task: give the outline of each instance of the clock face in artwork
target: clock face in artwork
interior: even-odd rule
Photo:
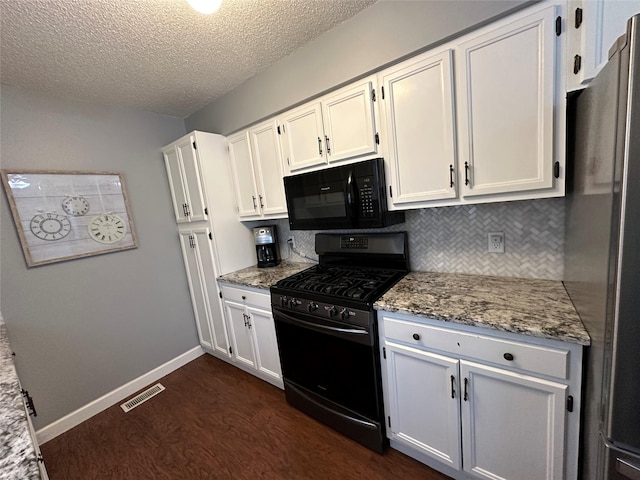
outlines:
[[[117,215],[113,214],[100,214],[92,219],[88,226],[88,231],[91,238],[100,243],[107,244],[111,244],[116,243],[123,239],[126,233],[126,225],[123,219]]]
[[[62,207],[67,214],[75,216],[81,216],[86,214],[89,210],[90,205],[88,201],[84,197],[78,196],[68,196],[62,203]]]
[[[66,216],[53,213],[36,214],[30,221],[30,230],[36,237],[43,240],[52,241],[59,240],[67,236],[71,230],[71,225],[68,218]]]

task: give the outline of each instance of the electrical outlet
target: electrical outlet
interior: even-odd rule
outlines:
[[[488,252],[493,253],[504,253],[505,249],[505,243],[504,232],[488,232]]]
[[[287,239],[287,243],[291,249],[295,249],[296,248],[295,244],[295,240],[294,237],[290,237]]]

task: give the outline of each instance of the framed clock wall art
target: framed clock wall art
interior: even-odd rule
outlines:
[[[109,172],[33,171],[2,170],[1,176],[27,264],[31,267],[95,255],[136,248],[137,242],[126,194],[124,180],[119,173]]]

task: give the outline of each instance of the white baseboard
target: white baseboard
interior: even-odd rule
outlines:
[[[45,443],[95,415],[125,399],[134,393],[181,367],[205,353],[202,347],[198,346],[188,351],[106,394],[46,426],[36,431],[37,440],[39,444]]]

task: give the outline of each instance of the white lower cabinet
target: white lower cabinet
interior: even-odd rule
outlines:
[[[394,438],[437,460],[445,463],[456,469],[461,467],[460,403],[456,394],[459,363],[456,359],[415,348],[387,342],[386,347],[387,382],[389,397],[387,408],[392,421],[389,434]]]
[[[207,227],[180,229],[179,234],[194,313],[200,344],[211,353],[217,353],[225,357],[229,356],[227,337],[223,314],[219,300],[218,284],[215,280],[214,261],[212,249],[212,237]]]
[[[223,303],[228,323],[231,346],[231,354],[235,364],[241,368],[283,389],[283,383],[274,322],[271,309],[269,292],[264,293],[252,288],[239,288],[222,285],[222,291]]]
[[[565,430],[565,416],[568,385],[462,360],[460,364],[460,377],[462,381],[462,403],[463,459],[464,470],[479,478],[490,479],[559,479],[570,478],[564,476]]]
[[[24,394],[23,392],[23,403],[26,413],[26,420],[28,424],[28,427],[33,445],[40,475],[39,480],[49,480],[48,474],[45,466],[44,461],[37,438],[36,432],[32,422],[28,407],[25,401]],[[19,390],[22,390],[21,386]]]
[[[442,326],[444,322],[396,313],[379,312],[385,406],[388,417],[388,435],[393,447],[456,479],[561,480],[577,478],[581,377],[582,346],[465,326]]]

